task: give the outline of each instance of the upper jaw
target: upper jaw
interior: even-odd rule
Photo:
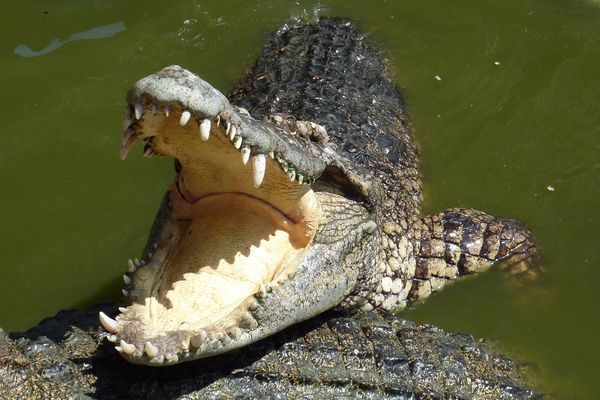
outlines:
[[[178,179],[186,184],[178,187],[192,196],[183,197],[198,199],[205,195],[224,192],[241,192],[262,200],[273,206],[306,231],[306,238],[313,235],[318,223],[318,216],[306,209],[313,208],[310,184],[321,174],[331,157],[331,152],[324,151],[320,144],[314,143],[304,135],[287,131],[284,127],[268,121],[257,121],[245,110],[234,106],[216,89],[193,73],[176,65],[166,68],[137,82],[127,94],[128,105],[125,115],[120,154],[123,160],[131,148],[139,139],[146,142],[145,153],[175,157],[183,168]],[[310,122],[299,121],[297,127],[305,131],[312,129],[325,131],[322,127]]]
[[[326,166],[329,155],[322,151],[322,147],[299,135],[290,136],[285,130],[273,123],[255,120],[244,110],[231,105],[223,94],[193,73],[174,64],[140,80],[131,88],[127,95],[130,110],[125,119],[127,125],[140,119],[146,110],[169,112],[179,109],[182,114],[182,123],[187,123],[192,116],[197,121],[201,132],[206,135],[207,127],[218,123],[225,127],[227,135],[234,146],[244,154],[249,151],[251,155],[260,158],[269,155],[277,161],[280,167],[292,181],[300,183],[309,183],[317,179]],[[132,135],[133,131],[126,129],[123,137],[121,155],[123,159],[135,141]],[[324,129],[314,124],[306,123],[309,129]],[[256,179],[254,184],[260,187],[260,179]]]

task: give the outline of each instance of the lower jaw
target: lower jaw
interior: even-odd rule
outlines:
[[[132,342],[148,340],[174,332],[223,331],[238,325],[245,316],[254,295],[271,282],[286,279],[288,274],[295,272],[293,261],[304,248],[293,245],[294,223],[265,202],[247,195],[232,193],[220,193],[203,197],[191,206],[191,219],[177,224],[179,231],[177,244],[162,254],[162,262],[152,262],[136,272],[132,294],[133,303],[120,318],[133,325],[131,331],[145,338],[128,338]]]

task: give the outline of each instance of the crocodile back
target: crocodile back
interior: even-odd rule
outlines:
[[[331,143],[337,151],[350,160],[352,167],[380,187],[386,200],[377,206],[387,220],[407,221],[419,214],[421,187],[417,165],[417,147],[411,133],[401,97],[388,72],[388,63],[381,55],[381,51],[372,45],[345,19],[322,19],[316,24],[280,29],[267,43],[252,70],[233,90],[229,98],[231,102],[245,108],[256,118],[264,118],[273,113],[287,113],[299,120],[308,120],[325,126]]]

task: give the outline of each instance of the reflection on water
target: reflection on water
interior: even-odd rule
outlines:
[[[22,44],[18,45],[14,50],[14,53],[26,58],[37,57],[45,55],[62,47],[63,45],[76,40],[94,40],[106,38],[113,36],[120,32],[124,31],[126,28],[124,22],[118,22],[111,24],[105,25],[93,28],[85,31],[72,34],[67,40],[61,40],[56,38],[51,40],[47,46],[41,50],[37,51],[32,50],[29,46]]]

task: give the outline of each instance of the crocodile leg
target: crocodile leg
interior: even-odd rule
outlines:
[[[413,220],[408,224],[387,223],[383,226],[382,245],[385,254],[378,270],[381,278],[377,277],[376,284],[361,303],[357,302],[362,311],[369,311],[376,309],[385,313],[403,309],[407,304],[427,297],[444,286],[446,282],[462,275],[482,271],[501,261],[507,261],[512,272],[534,272],[528,267],[533,266],[535,256],[537,251],[531,234],[524,225],[512,219],[500,218],[475,210],[454,208],[422,218]]]
[[[424,218],[413,233],[412,244],[415,257],[415,269],[408,300],[413,301],[424,298],[443,287],[446,281],[454,279],[458,276],[482,271],[502,261],[507,261],[515,272],[525,271],[533,264],[536,248],[531,234],[523,224],[511,219],[495,217],[477,210],[452,208]]]

